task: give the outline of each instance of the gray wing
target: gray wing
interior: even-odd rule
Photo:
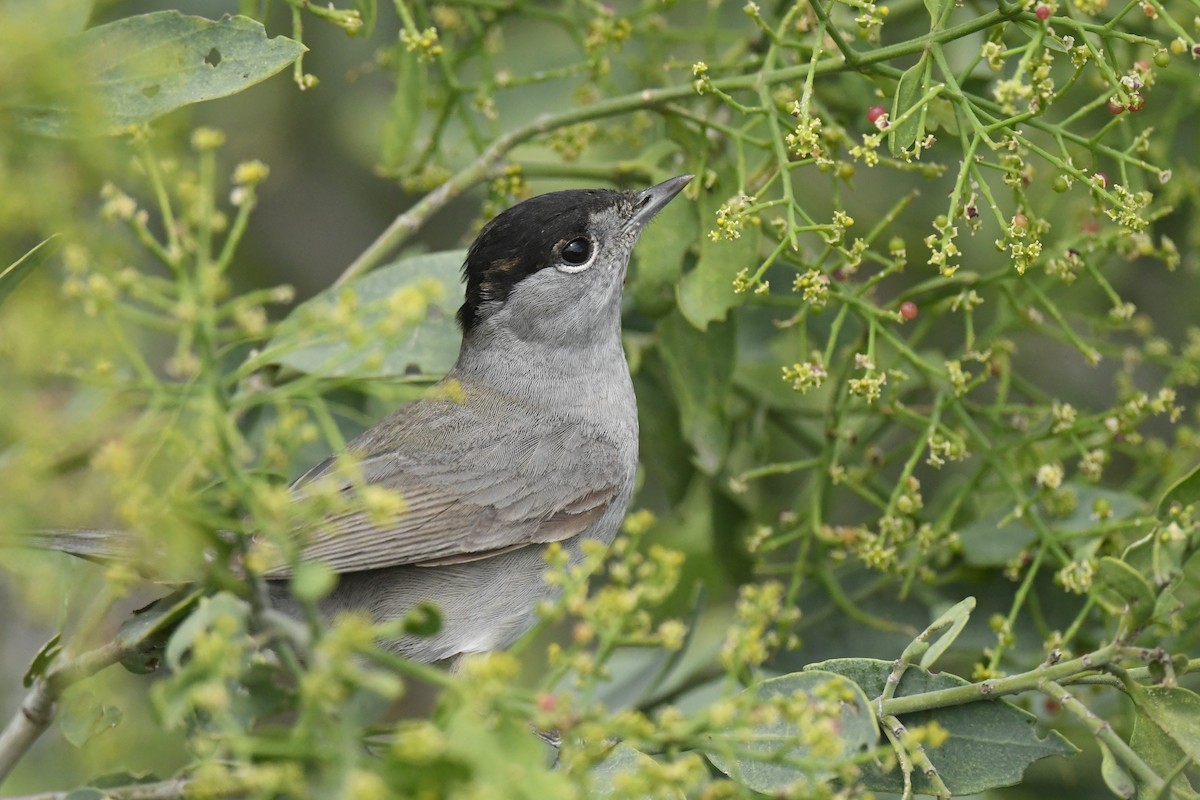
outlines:
[[[405,565],[431,566],[474,560],[533,544],[566,540],[585,531],[621,496],[625,481],[619,452],[598,432],[576,423],[537,421],[527,410],[504,403],[463,403],[441,400],[422,400],[408,406],[352,443],[365,483],[391,488],[404,500],[405,510],[381,523],[356,510],[324,518],[302,551],[302,560],[321,561],[341,573]],[[293,485],[293,492],[301,496],[309,484],[332,473],[332,458],[310,471]],[[264,574],[269,578],[287,577],[291,568],[282,565]],[[352,485],[342,484],[343,492],[354,492]]]

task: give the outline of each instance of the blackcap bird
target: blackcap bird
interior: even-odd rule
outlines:
[[[358,509],[327,517],[302,549],[301,560],[320,561],[339,574],[338,584],[319,604],[323,614],[360,610],[381,621],[402,617],[419,604],[431,603],[440,611],[441,627],[430,636],[407,634],[388,644],[409,658],[429,662],[506,647],[534,624],[538,602],[553,592],[544,579],[546,545],[559,542],[573,561],[581,558],[581,542],[590,539],[608,545],[615,537],[632,495],[638,454],[638,411],[621,340],[621,296],[631,252],[643,228],[694,176],[682,175],[642,191],[570,190],[538,195],[502,212],[482,229],[464,260],[465,300],[457,315],[464,334],[457,363],[427,396],[401,408],[347,445],[365,483],[396,491],[406,509],[383,522]],[[46,537],[42,543],[85,556],[100,556],[113,545],[61,530]],[[296,615],[300,607],[288,592],[290,567],[277,566],[264,572],[273,605]],[[309,470],[292,487],[298,498],[319,479],[336,479],[334,457]]]

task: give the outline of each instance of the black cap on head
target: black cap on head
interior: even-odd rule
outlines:
[[[500,213],[483,228],[469,250],[463,266],[463,273],[466,284],[465,301],[458,311],[458,320],[464,332],[471,330],[477,321],[480,308],[485,302],[505,300],[513,287],[523,279],[552,263],[551,256],[555,246],[587,233],[589,218],[598,211],[616,205],[624,194],[611,190],[592,189],[557,191],[533,197]]]

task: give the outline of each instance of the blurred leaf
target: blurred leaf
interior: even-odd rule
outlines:
[[[129,126],[143,124],[185,105],[234,94],[267,78],[293,63],[307,48],[283,36],[268,38],[262,24],[240,15],[214,21],[173,11],[160,11],[126,18],[87,30],[61,44],[75,54],[87,77],[78,90],[102,115],[98,129],[111,135],[125,131]],[[24,126],[32,131],[53,136],[68,136],[90,130],[96,125],[66,104],[25,109]]]
[[[71,791],[63,797],[63,800],[109,800],[109,795],[96,788],[88,787],[84,787]]]
[[[16,261],[0,272],[0,305],[4,302],[20,284],[49,258],[57,249],[59,242],[59,235],[55,234],[41,242]]]
[[[25,688],[30,688],[35,680],[45,674],[49,666],[62,650],[61,639],[61,633],[55,635],[39,649],[23,676],[22,683]]]
[[[700,235],[697,208],[683,197],[665,207],[643,233],[634,251],[634,262],[626,293],[639,311],[657,317],[669,312],[673,302],[675,289],[683,273],[684,260],[689,248],[696,242]],[[663,174],[662,180],[672,176]]]
[[[178,626],[170,636],[165,653],[166,663],[173,670],[178,670],[183,664],[184,656],[191,648],[196,638],[227,618],[233,620],[239,630],[244,628],[248,612],[247,604],[229,592],[221,592],[215,595],[201,598],[195,609]],[[228,631],[222,630],[223,635],[229,635]]]
[[[658,764],[648,755],[624,743],[618,743],[600,763],[593,767],[590,773],[591,782],[587,798],[604,798],[617,794],[621,797],[628,797],[627,792],[620,790],[620,775],[657,768]],[[670,797],[684,800],[685,795],[681,789],[674,789],[663,794],[657,794],[656,797]]]
[[[1105,557],[1100,560],[1094,584],[1093,595],[1104,608],[1114,615],[1128,615],[1131,627],[1138,627],[1151,617],[1155,607],[1155,593],[1147,580],[1129,564],[1111,557]]]
[[[353,9],[358,11],[362,19],[363,23],[362,27],[355,33],[364,37],[369,37],[372,33],[374,29],[377,17],[377,0],[353,0],[351,5]]]
[[[691,326],[680,314],[673,314],[659,322],[660,352],[666,365],[670,383],[678,404],[683,435],[693,449],[697,466],[706,473],[713,474],[719,470],[728,449],[730,433],[724,410],[731,383],[735,354],[734,322],[730,321],[710,327],[706,334]]]
[[[1175,482],[1165,493],[1158,505],[1156,514],[1163,519],[1174,504],[1179,504],[1182,508],[1200,501],[1200,464],[1187,474]]]
[[[119,708],[102,703],[93,691],[89,689],[70,692],[63,700],[58,718],[60,727],[65,738],[75,747],[82,747],[92,738],[117,726],[124,716]]]
[[[918,62],[904,72],[897,87],[890,118],[893,122],[915,106],[929,89],[931,61],[928,52],[924,52]],[[926,106],[918,110],[909,117],[898,124],[894,122],[888,130],[890,151],[895,156],[925,135],[925,126]],[[943,0],[928,0],[940,4]]]
[[[329,289],[298,307],[281,323],[263,358],[300,371],[330,377],[354,377],[361,378],[439,376],[449,370],[457,358],[461,337],[454,318],[463,294],[459,273],[466,251],[458,250],[410,256],[366,275],[344,287]]]
[[[940,747],[927,749],[927,754],[943,781],[954,795],[971,794],[1018,783],[1030,763],[1048,756],[1067,756],[1079,751],[1055,730],[1040,740],[1035,733],[1036,717],[1005,700],[982,700],[969,704],[903,715],[901,721],[910,729],[936,721],[950,735]],[[867,696],[874,698],[881,694],[892,667],[892,662],[872,659],[834,659],[805,667],[843,674],[859,685]],[[947,673],[934,674],[915,666],[909,666],[899,683],[895,696],[902,697],[966,685],[968,681]],[[864,785],[876,792],[903,792],[903,775],[897,767],[885,773],[876,764],[866,764],[861,779]],[[914,791],[931,794],[934,788],[920,772],[913,775]]]
[[[117,642],[122,648],[137,647],[136,651],[122,659],[121,663],[128,670],[136,674],[144,674],[156,670],[160,660],[160,651],[177,624],[192,610],[202,597],[200,589],[181,590],[159,600],[147,607],[136,611],[122,623],[116,637]]]
[[[1009,508],[983,515],[960,530],[964,559],[969,565],[985,567],[1004,567],[1036,539],[1037,534],[1028,522],[1021,518],[1009,519]],[[1063,488],[1075,493],[1075,508],[1068,516],[1054,520],[1053,528],[1060,533],[1082,533],[1096,528],[1098,523],[1094,516],[1094,508],[1097,503],[1106,503],[1110,513],[1105,524],[1135,517],[1144,506],[1144,500],[1134,495],[1084,484],[1068,483]],[[1079,546],[1085,546],[1090,540],[1077,536],[1070,539]]]
[[[728,201],[737,185],[731,168],[717,180],[714,190],[701,192],[697,204],[699,224],[698,259],[694,267],[683,276],[678,285],[676,296],[679,309],[688,322],[700,330],[706,330],[711,322],[725,320],[729,310],[742,303],[747,295],[734,293],[733,280],[740,270],[756,263],[760,231],[755,225],[748,223],[742,227],[740,239],[713,241],[707,234],[719,207]]]
[[[825,739],[813,747],[794,721],[781,715],[775,722],[755,726],[750,729],[751,738],[744,742],[734,736],[739,748],[761,754],[761,759],[745,757],[730,758],[723,754],[721,742],[708,734],[711,744],[704,754],[716,767],[738,783],[763,794],[784,793],[788,786],[800,780],[821,781],[832,779],[836,771],[832,768],[823,769],[817,766],[823,762],[834,764],[860,755],[876,745],[878,738],[876,723],[867,698],[858,686],[841,675],[814,670],[807,670],[763,681],[742,693],[751,692],[762,701],[804,693],[813,703],[837,696],[840,700],[830,704],[837,741],[835,746]],[[772,758],[788,758],[811,765],[809,769],[778,763],[769,763]]]
[[[396,87],[390,102],[390,111],[384,124],[381,140],[381,166],[387,174],[404,174],[407,166],[416,154],[413,145],[422,115],[419,110],[425,108],[426,86],[426,75],[424,66],[419,61],[416,53],[402,52],[396,54]]]

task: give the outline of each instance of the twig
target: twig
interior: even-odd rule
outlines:
[[[191,781],[184,779],[174,779],[161,782],[129,785],[103,789],[103,795],[110,800],[181,800],[186,797]],[[3,798],[3,800],[66,800],[75,790],[65,790],[13,797]],[[240,792],[223,794],[222,797],[230,800],[246,796],[246,792]]]
[[[57,701],[66,688],[135,652],[143,643],[139,640],[133,643],[111,642],[50,670],[34,680],[32,687],[16,712],[0,734],[0,781],[4,780],[36,740],[43,733],[53,720]]]

